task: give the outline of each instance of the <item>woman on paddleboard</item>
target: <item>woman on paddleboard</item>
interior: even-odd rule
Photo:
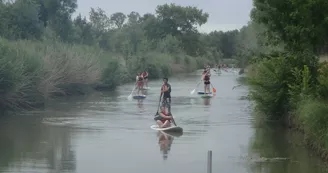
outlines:
[[[209,71],[205,70],[204,70],[203,74],[204,88],[204,93],[206,94],[210,93],[210,76]]]
[[[164,106],[161,106],[161,110],[158,117],[157,116],[156,120],[158,127],[163,128],[170,127],[171,125],[171,120],[172,118],[171,113],[170,113],[166,111]]]
[[[138,91],[138,95],[140,95],[140,91],[142,91],[143,87],[143,78],[141,73],[139,73],[136,78],[137,82]]]
[[[142,74],[144,81],[144,83],[148,89],[148,72],[146,71],[145,70]]]

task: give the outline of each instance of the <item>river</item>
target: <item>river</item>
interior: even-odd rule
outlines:
[[[326,165],[317,157],[307,150],[303,143],[301,135],[276,127],[264,126],[254,122],[251,102],[241,98],[247,94],[248,89],[245,85],[232,90],[233,86],[238,85],[237,75],[232,73],[224,72],[220,75],[212,74],[212,83],[217,91],[217,95],[210,99],[202,99],[196,94],[190,96],[190,91],[194,88],[199,78],[199,72],[186,75],[181,75],[170,78],[169,82],[172,86],[172,110],[176,123],[184,129],[183,136],[165,136],[149,127],[154,124],[153,119],[158,103],[161,80],[150,81],[149,85],[151,89],[147,92],[147,98],[142,101],[134,100],[130,101],[126,98],[131,92],[132,84],[122,85],[114,92],[95,93],[91,95],[66,98],[48,103],[43,110],[35,110],[12,116],[0,116],[0,173],[14,172],[43,173],[71,172],[78,173],[130,173],[134,172],[147,173],[180,173],[184,172],[193,173],[206,173],[207,157],[207,150],[213,150],[213,173],[321,173],[328,172]]]

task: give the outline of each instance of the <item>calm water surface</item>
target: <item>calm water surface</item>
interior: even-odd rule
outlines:
[[[99,93],[88,96],[71,98],[48,104],[44,110],[27,112],[21,115],[1,117],[0,122],[0,172],[49,173],[65,172],[88,173],[130,173],[134,172],[147,173],[180,173],[184,172],[193,173],[206,173],[207,150],[213,150],[213,173],[323,173],[328,172],[327,168],[316,156],[312,156],[305,148],[302,142],[302,137],[298,134],[287,132],[282,129],[255,125],[252,114],[252,107],[250,102],[240,98],[247,94],[247,87],[243,86],[232,90],[233,86],[238,85],[237,76],[232,73],[224,72],[219,76],[213,74],[212,83],[217,90],[217,95],[210,99],[202,99],[195,94],[190,96],[190,91],[194,88],[199,79],[199,72],[193,74],[168,79],[172,86],[172,110],[176,123],[184,129],[183,136],[170,136],[153,130],[149,127],[154,124],[153,117],[156,111],[161,81],[153,81],[149,84],[151,88],[147,93],[147,97],[144,101],[126,100],[132,89],[132,84],[121,86],[115,92]],[[198,88],[202,91],[202,85]]]

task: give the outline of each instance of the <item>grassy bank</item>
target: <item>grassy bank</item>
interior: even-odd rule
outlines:
[[[261,119],[268,120],[281,121],[290,127],[304,132],[304,139],[310,148],[312,149],[324,159],[328,161],[328,99],[328,70],[326,62],[320,63],[319,59],[308,54],[302,54],[298,56],[290,54],[282,53],[277,55],[272,55],[267,59],[261,59],[253,64],[247,74],[249,83],[251,87],[250,93],[252,98],[256,103],[256,109],[263,113]],[[312,59],[314,63],[303,62]],[[303,65],[305,64],[312,64],[310,65]]]
[[[0,109],[9,109],[14,110],[42,105],[48,99],[58,96],[63,96],[75,94],[84,94],[92,90],[111,90],[121,84],[135,80],[136,73],[146,69],[150,74],[151,79],[165,76],[169,76],[174,73],[188,72],[194,70],[204,62],[196,61],[202,59],[181,54],[172,54],[156,52],[149,52],[134,56],[125,59],[122,55],[110,53],[95,47],[85,46],[81,45],[65,44],[61,42],[45,41],[9,41],[5,39],[0,39]]]

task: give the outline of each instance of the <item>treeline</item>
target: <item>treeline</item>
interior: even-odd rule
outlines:
[[[75,13],[77,6],[77,0],[26,0],[10,1],[0,0],[0,109],[15,109],[24,108],[44,103],[46,99],[53,96],[83,93],[89,88],[110,90],[121,84],[133,80],[137,72],[148,70],[151,79],[171,75],[172,73],[189,72],[198,68],[202,68],[204,64],[233,63],[243,67],[247,65],[249,57],[261,51],[261,46],[258,46],[256,32],[261,26],[251,24],[241,29],[227,32],[215,31],[207,34],[198,32],[197,28],[207,22],[209,14],[198,8],[189,6],[185,7],[172,4],[158,5],[155,14],[148,13],[142,15],[134,11],[128,14],[118,12],[110,14],[99,8],[91,8],[88,18],[79,15],[75,18],[71,17]]]
[[[253,100],[257,103],[257,109],[262,112],[263,117],[270,120],[285,120],[292,126],[304,131],[305,135],[305,139],[311,147],[317,151],[322,157],[327,158],[328,145],[328,121],[327,117],[328,109],[328,70],[327,65],[322,57],[327,52],[328,28],[328,10],[328,1],[322,0],[309,0],[298,2],[291,0],[254,0],[254,7],[251,13],[252,21],[260,24],[265,27],[265,38],[267,38],[267,46],[274,48],[266,53],[257,55],[252,58],[252,64],[248,75],[250,84],[252,87],[251,95]]]

